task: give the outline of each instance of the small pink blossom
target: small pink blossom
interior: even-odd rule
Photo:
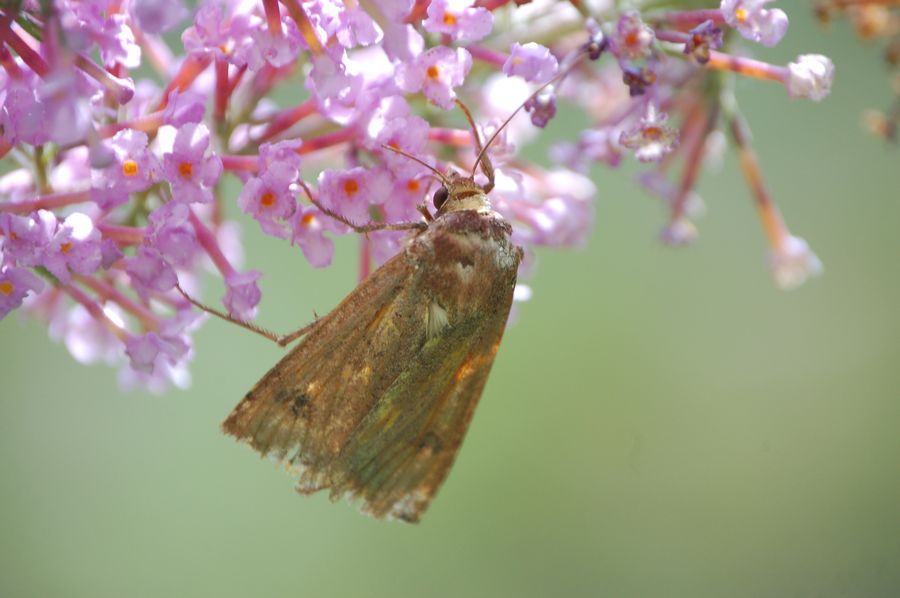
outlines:
[[[257,281],[263,274],[255,269],[243,273],[233,272],[226,276],[225,280],[226,292],[223,302],[231,316],[243,320],[250,320],[254,318],[256,313],[256,308],[261,298],[261,293],[257,285]]]
[[[428,31],[449,35],[453,40],[478,41],[490,33],[493,22],[493,14],[485,8],[473,6],[473,0],[431,0],[427,10],[428,17],[423,23],[424,28]]]
[[[772,47],[778,44],[787,32],[789,21],[785,12],[779,9],[764,9],[765,5],[769,4],[772,0],[722,0],[720,7],[724,20],[744,37],[767,47]]]
[[[316,208],[300,206],[292,219],[292,244],[299,246],[310,265],[319,268],[329,266],[332,260],[334,249],[334,242],[325,235],[326,229],[325,222],[331,218],[324,215]]]
[[[145,133],[132,129],[125,129],[118,132],[105,146],[112,151],[114,161],[100,173],[99,186],[109,190],[113,190],[124,193],[143,191],[159,180],[161,168],[158,158],[148,149],[148,138]]]
[[[667,115],[656,110],[651,103],[647,110],[647,114],[636,127],[621,133],[619,143],[626,148],[635,150],[635,157],[642,162],[658,162],[676,147],[678,139],[678,134],[676,130],[666,126]]]
[[[375,169],[370,170],[360,167],[356,167],[345,171],[327,170],[323,171],[318,177],[319,191],[319,201],[327,208],[343,216],[355,224],[364,224],[371,220],[369,210],[371,205],[383,202],[391,186],[390,177],[382,171]]]
[[[26,269],[14,267],[6,267],[0,273],[0,319],[4,318],[11,311],[19,307],[26,296],[32,293],[40,292],[44,286],[43,282]]]
[[[509,76],[519,76],[528,81],[543,82],[547,81],[555,75],[558,69],[558,61],[548,48],[533,42],[527,43],[523,45],[516,42],[512,46],[510,55],[502,67],[503,72]]]
[[[609,41],[610,49],[617,58],[630,61],[646,59],[651,55],[652,47],[655,40],[655,35],[653,30],[642,21],[639,11],[630,10],[623,13],[617,23],[616,29]]]
[[[59,280],[66,283],[71,279],[70,271],[84,275],[92,274],[100,267],[102,259],[100,240],[100,233],[96,229],[91,218],[81,212],[75,212],[67,217],[58,227],[50,241],[44,249],[41,259],[42,265]]]
[[[286,238],[290,235],[285,222],[294,213],[296,206],[296,201],[290,187],[297,175],[297,170],[291,164],[273,163],[258,176],[252,178],[246,182],[238,198],[238,206],[243,212],[252,216],[259,222],[264,232],[271,235]]]
[[[799,56],[797,60],[788,64],[787,90],[792,97],[807,98],[818,102],[826,98],[830,93],[834,77],[834,65],[830,59],[820,54],[808,54]]]
[[[205,125],[189,123],[178,129],[171,152],[163,154],[163,168],[165,176],[171,185],[173,200],[188,203],[196,202],[209,204],[213,199],[212,188],[218,180],[222,172],[222,164],[220,158],[213,153],[207,153],[210,137],[209,131]]]
[[[422,91],[428,100],[446,110],[452,109],[456,95],[453,88],[462,85],[471,67],[472,59],[468,51],[462,48],[452,49],[442,45],[428,50],[415,59],[413,63],[401,65],[397,73],[397,82],[401,89],[408,92]]]

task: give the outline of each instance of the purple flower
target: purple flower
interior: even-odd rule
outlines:
[[[46,110],[44,105],[39,101],[35,92],[37,81],[35,77],[30,77],[26,80],[15,80],[9,81],[3,97],[4,90],[0,90],[0,97],[3,101],[5,112],[0,123],[8,140],[12,144],[23,142],[33,145],[39,145],[45,143],[49,140],[51,131],[46,127]]]
[[[190,346],[184,338],[176,335],[170,335],[162,336],[152,331],[139,336],[132,337],[126,343],[125,351],[129,358],[131,367],[136,371],[152,375],[159,359],[164,359],[173,365],[183,359],[188,353]]]
[[[33,292],[37,293],[43,289],[44,283],[25,268],[8,267],[0,271],[0,319],[4,318],[11,311],[19,307],[26,296]]]
[[[208,203],[214,199],[211,189],[218,180],[222,172],[222,164],[220,158],[214,154],[206,155],[209,144],[209,131],[204,124],[187,124],[178,129],[171,152],[163,154],[163,165],[164,173],[170,184],[175,201],[187,203],[195,202]]]
[[[642,162],[658,162],[676,147],[678,139],[678,132],[664,124],[667,119],[666,113],[657,113],[654,105],[649,103],[646,115],[637,126],[630,130],[622,132],[619,141],[626,148],[635,150],[635,157]]]
[[[379,42],[382,38],[382,32],[368,14],[357,6],[352,8],[341,1],[333,33],[340,44],[346,48],[352,48],[360,45],[367,46]]]
[[[720,7],[724,20],[744,37],[768,47],[776,46],[786,33],[789,23],[786,13],[779,9],[765,9],[764,6],[773,0],[722,0]]]
[[[102,259],[100,243],[100,233],[95,229],[94,224],[90,217],[82,213],[77,212],[68,216],[65,220],[57,229],[49,244],[45,247],[41,260],[44,267],[57,278],[64,283],[68,283],[70,279],[70,270],[79,274],[88,275],[94,273],[100,266]]]
[[[259,159],[260,171],[264,171],[272,166],[277,164],[294,170],[299,172],[300,164],[300,157],[297,151],[302,146],[302,140],[298,139],[289,139],[273,143],[268,143],[264,144],[259,147]]]
[[[544,89],[536,96],[527,100],[524,105],[524,109],[531,114],[531,121],[537,127],[544,128],[556,113],[556,94],[553,84]]]
[[[61,67],[55,69],[45,77],[38,87],[38,95],[44,106],[44,125],[53,141],[62,145],[82,142],[93,126],[93,112],[91,99],[100,86],[77,69]],[[126,79],[117,79],[122,85],[117,100],[126,103],[134,93],[133,83]]]
[[[628,10],[621,15],[614,32],[610,39],[610,49],[617,58],[630,61],[644,59],[650,56],[655,38],[655,32],[643,22],[639,12],[634,10]]]
[[[546,82],[558,71],[558,62],[547,47],[531,42],[522,45],[517,42],[512,45],[510,55],[503,66],[503,72],[509,76],[519,76],[528,81]]]
[[[131,4],[130,11],[132,18],[142,33],[153,34],[163,33],[175,27],[188,15],[188,11],[181,0],[158,0],[148,1],[137,0]]]
[[[295,211],[296,203],[290,185],[296,179],[297,171],[290,165],[275,163],[265,170],[258,176],[252,178],[246,182],[238,198],[238,206],[243,212],[252,216],[259,222],[264,232],[271,235],[286,238],[289,234],[282,221],[290,217]]]
[[[197,252],[197,241],[195,231],[189,220],[190,210],[187,204],[176,202],[168,202],[149,215],[149,224],[146,242],[160,253],[162,257],[170,263],[179,266],[191,264]]]
[[[326,230],[322,219],[331,219],[323,215],[314,207],[299,206],[297,211],[291,221],[292,227],[292,244],[299,246],[308,262],[314,267],[325,267],[330,265],[333,256],[334,248],[333,241],[324,234]]]
[[[420,171],[422,167],[414,161],[405,156],[383,148],[383,146],[393,147],[428,162],[428,157],[424,155],[430,126],[423,118],[412,115],[408,115],[383,121],[375,136],[374,140],[383,161],[394,174],[399,177],[409,176]]]
[[[688,32],[689,37],[684,48],[684,53],[691,56],[700,64],[705,64],[710,60],[710,51],[721,47],[723,43],[723,33],[721,29],[714,24],[712,20],[708,20],[695,27]]]
[[[148,148],[148,138],[145,133],[132,129],[125,129],[115,134],[111,141],[105,145],[113,151],[114,161],[110,166],[103,170],[100,176],[100,187],[110,190],[127,193],[146,190],[159,179],[160,167],[158,159]]]
[[[195,16],[194,25],[185,29],[181,37],[186,51],[195,55],[204,55],[211,54],[216,57],[224,59],[236,66],[243,66],[245,62],[243,48],[253,43],[249,35],[251,27],[249,14],[240,12],[229,4],[215,0],[208,0],[200,6]]]
[[[65,30],[66,38],[77,51],[87,52],[91,49],[90,45],[91,41],[99,47],[101,59],[108,68],[119,64],[129,69],[140,66],[141,52],[131,29],[127,24],[128,16],[120,13],[108,13],[107,2],[73,2],[68,4],[68,10],[61,21]]]
[[[142,244],[138,248],[135,256],[126,258],[126,271],[129,275],[134,287],[141,296],[146,299],[153,293],[165,293],[174,288],[178,279],[173,267],[160,253],[157,249]]]
[[[424,48],[424,40],[417,30],[411,25],[400,22],[391,22],[392,27],[386,30],[382,44],[382,48],[387,56],[391,59],[403,62],[409,62],[421,54]]]
[[[473,7],[474,2],[470,0],[431,0],[427,10],[428,17],[423,23],[424,28],[428,31],[445,34],[456,40],[477,41],[490,34],[493,22],[493,14],[483,7]]]
[[[258,71],[267,65],[278,68],[288,65],[296,60],[304,43],[295,22],[291,19],[283,16],[281,21],[282,33],[278,35],[273,35],[266,22],[261,19],[251,19],[249,30],[249,43],[238,48],[235,52],[238,58],[243,60],[251,71]]]
[[[262,275],[261,271],[251,270],[243,273],[233,272],[225,277],[226,292],[223,302],[232,317],[244,320],[250,320],[254,318],[256,313],[256,308],[261,298],[261,293],[257,285],[257,281]]]
[[[346,54],[343,50],[339,52],[326,52],[310,57],[312,68],[306,83],[307,88],[323,103],[330,101],[345,104],[352,103],[360,91],[363,81],[362,76],[349,74],[345,64]]]
[[[390,176],[386,172],[376,169],[368,170],[360,166],[346,171],[326,170],[318,176],[319,192],[319,201],[327,208],[343,216],[355,224],[362,224],[370,221],[369,209],[370,205],[382,203],[386,198],[391,186]]]
[[[189,90],[185,91],[173,90],[169,96],[167,104],[163,112],[163,121],[167,124],[177,127],[190,123],[198,123],[202,121],[205,113],[206,96]]]
[[[41,263],[41,259],[57,228],[57,218],[53,213],[45,210],[40,210],[27,217],[24,217],[6,213],[0,214],[0,232],[3,236],[2,250],[6,259],[11,260],[20,266],[35,266]]]
[[[452,49],[444,46],[438,46],[428,50],[416,58],[412,64],[402,64],[397,71],[397,82],[400,88],[408,92],[422,91],[431,102],[446,110],[452,109],[456,96],[453,88],[462,84],[471,67],[471,55],[463,48]]]

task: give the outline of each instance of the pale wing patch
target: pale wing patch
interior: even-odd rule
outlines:
[[[426,319],[426,335],[427,339],[431,339],[437,336],[445,327],[449,325],[449,321],[447,311],[436,302],[432,301],[428,307]]]

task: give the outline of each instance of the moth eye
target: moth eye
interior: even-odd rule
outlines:
[[[440,210],[442,206],[448,199],[449,193],[446,187],[443,186],[436,190],[433,196],[433,201],[434,207],[438,210]]]

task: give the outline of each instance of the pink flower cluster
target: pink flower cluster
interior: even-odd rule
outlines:
[[[0,8],[0,156],[9,161],[0,185],[0,319],[19,307],[43,320],[79,361],[120,364],[123,383],[157,390],[189,383],[188,366],[199,315],[179,289],[201,297],[200,274],[208,268],[225,282],[223,305],[231,317],[252,320],[261,301],[258,269],[243,269],[239,230],[226,216],[239,210],[255,219],[261,232],[293,244],[311,265],[330,265],[335,239],[362,225],[416,221],[436,182],[426,166],[469,171],[475,156],[471,132],[461,126],[455,99],[466,101],[487,139],[521,103],[531,118],[512,120],[488,149],[498,177],[491,201],[513,223],[515,241],[527,249],[527,269],[536,246],[583,246],[593,226],[594,183],[585,175],[590,163],[618,166],[626,153],[659,168],[649,189],[665,197],[669,213],[663,239],[681,245],[696,232],[690,220],[697,212],[696,181],[713,139],[724,125],[743,155],[772,247],[770,262],[778,284],[793,287],[821,267],[805,242],[789,233],[765,192],[736,103],[721,82],[723,72],[780,82],[792,96],[822,100],[829,91],[834,68],[825,56],[809,54],[784,67],[723,52],[730,31],[767,47],[777,43],[787,31],[787,15],[764,0],[726,0],[706,10],[619,13],[539,0],[524,8],[505,0],[205,0],[194,6],[181,0],[26,0]],[[559,97],[583,111],[592,123],[578,139],[554,147],[549,168],[522,159],[515,151],[555,118]],[[362,237],[361,277],[398,251],[407,235],[399,231],[376,231]],[[668,184],[663,171],[678,157],[682,163],[681,180]],[[226,177],[236,178],[242,187],[236,198],[223,191]],[[271,98],[286,88],[294,102],[281,106]],[[539,31],[547,46],[529,39]]]

